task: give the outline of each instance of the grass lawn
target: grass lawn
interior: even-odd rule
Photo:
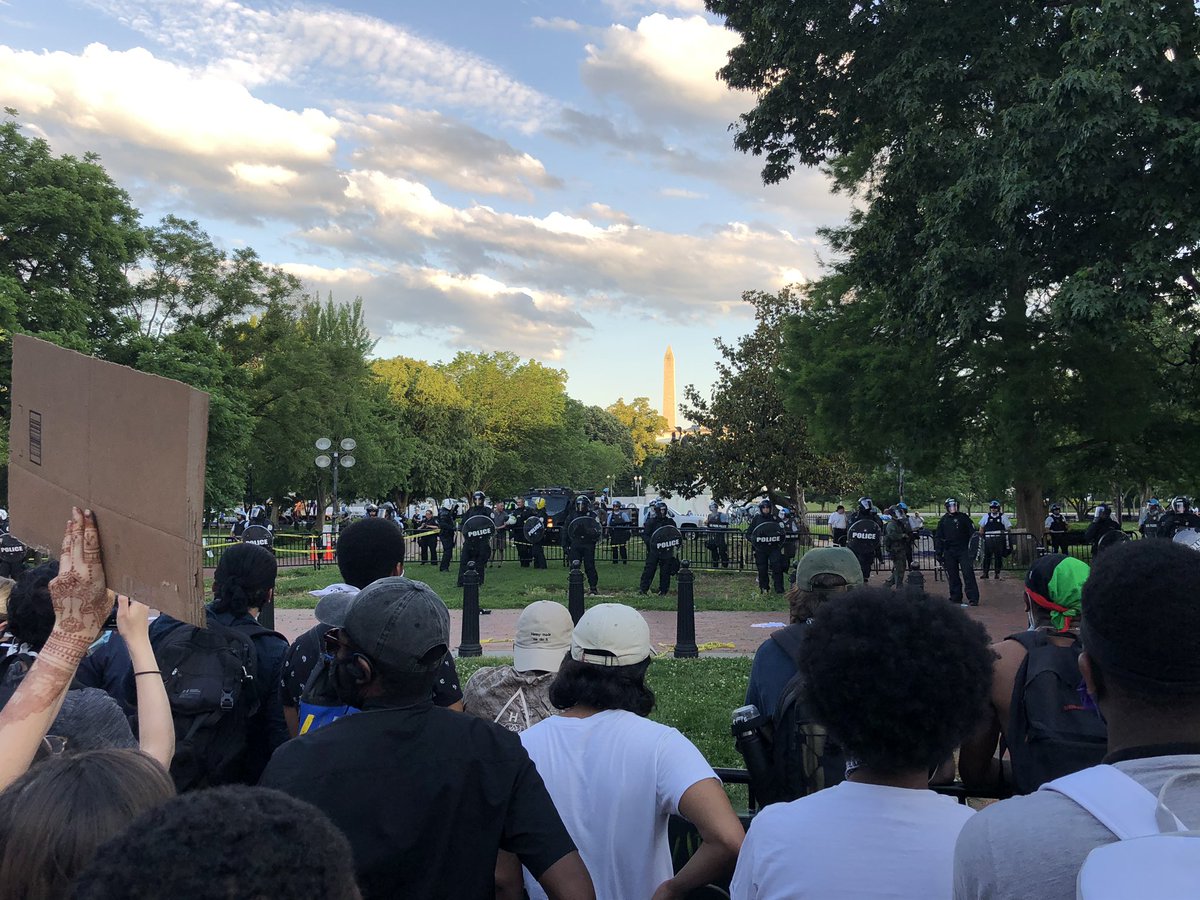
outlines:
[[[488,569],[480,594],[482,606],[494,609],[519,609],[538,599],[566,599],[568,571],[556,562],[547,570],[525,569],[512,562]],[[768,603],[760,597],[753,572],[719,571],[696,571],[695,576],[695,602],[697,611],[787,611],[783,596],[771,595]],[[599,575],[599,597],[587,597],[588,602],[622,602],[642,610],[672,610],[676,608],[675,579],[667,597],[637,594],[641,564],[616,565],[605,561],[597,563]],[[280,568],[276,589],[277,608],[312,608],[317,601],[308,592],[342,580],[334,564],[317,570],[308,567]],[[428,583],[451,608],[458,609],[462,607],[462,590],[456,586],[457,570],[442,574],[433,566],[409,563],[405,571],[406,576]]]

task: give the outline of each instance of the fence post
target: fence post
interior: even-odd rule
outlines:
[[[674,658],[697,658],[699,653],[695,638],[694,577],[688,560],[683,559],[677,581],[677,627]]]
[[[479,613],[479,576],[475,569],[475,561],[470,561],[463,577],[463,613],[460,645],[458,649],[460,657],[482,657],[482,648],[480,640]]]
[[[578,624],[584,612],[584,578],[580,560],[573,560],[570,565],[570,570],[568,578],[568,608],[574,624]]]

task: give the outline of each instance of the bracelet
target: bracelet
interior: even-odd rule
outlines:
[[[144,671],[134,672],[134,677],[145,675],[161,675],[161,670],[146,670]]]

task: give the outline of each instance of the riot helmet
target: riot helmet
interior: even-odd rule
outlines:
[[[486,499],[484,492],[477,490],[471,494],[471,504],[475,507],[482,507]]]
[[[251,522],[258,522],[264,520],[266,517],[266,511],[264,506],[257,505],[252,508],[250,515]]]
[[[1001,505],[998,500],[992,499],[989,504],[989,510],[999,511],[1001,509]]]
[[[1184,513],[1189,512],[1191,508],[1189,500],[1183,496],[1176,496],[1172,501],[1172,508],[1175,513]]]
[[[536,509],[540,510],[544,510],[546,506],[546,500],[542,497],[538,497],[535,502]]]
[[[958,512],[959,507],[959,503],[957,499],[953,497],[948,497],[944,503],[947,512],[952,514]]]
[[[1102,519],[1110,518],[1111,514],[1111,510],[1106,504],[1101,504],[1096,508],[1095,515],[1095,520],[1098,521]]]
[[[622,509],[622,504],[620,500],[614,500],[612,503],[612,509]]]
[[[365,508],[366,516],[374,518],[378,517],[379,507],[373,504],[368,504]]]
[[[716,501],[710,501],[708,507],[711,512],[718,512],[719,507]]]
[[[1151,498],[1148,502],[1148,507],[1152,509],[1159,508],[1161,504],[1157,498]]]
[[[660,516],[666,516],[668,513],[668,508],[665,500],[660,499],[654,502],[654,507]]]
[[[577,512],[586,513],[590,511],[590,500],[584,495],[579,495],[575,498],[574,505]]]
[[[895,508],[903,512],[907,512],[908,508],[907,504],[902,501],[897,503]]]
[[[774,506],[772,502],[769,498],[764,498],[758,505],[759,510],[767,514],[771,514],[774,510]]]
[[[448,511],[453,511],[455,503],[452,498],[445,498],[441,504],[442,509]]]
[[[858,502],[860,509],[868,512],[872,510],[872,499],[869,497],[861,497]]]
[[[0,508],[0,523],[7,522],[8,518],[8,513],[6,509]]]
[[[1050,507],[1050,514],[1057,514],[1061,512],[1061,505],[1055,504]]]

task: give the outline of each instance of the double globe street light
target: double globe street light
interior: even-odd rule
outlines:
[[[357,461],[351,452],[356,448],[357,444],[354,439],[349,437],[341,439],[336,448],[330,439],[323,437],[314,442],[316,449],[320,451],[331,451],[331,453],[323,452],[314,459],[315,463],[320,469],[332,468],[333,482],[333,518],[332,529],[335,534],[338,530],[339,513],[338,484],[338,478],[339,468],[352,468]]]

